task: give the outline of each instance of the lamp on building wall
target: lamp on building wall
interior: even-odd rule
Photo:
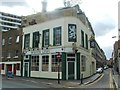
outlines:
[[[76,43],[76,42],[72,43],[72,49],[76,54],[78,50],[77,48]]]

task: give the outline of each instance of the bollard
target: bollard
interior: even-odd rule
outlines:
[[[83,84],[83,72],[81,75],[81,84]]]

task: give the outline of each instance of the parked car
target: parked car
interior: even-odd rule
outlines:
[[[96,72],[99,73],[103,73],[103,68],[101,67],[99,68],[97,68]]]
[[[108,67],[108,66],[104,66],[104,70],[109,68]]]

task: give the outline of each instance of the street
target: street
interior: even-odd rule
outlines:
[[[105,71],[104,69],[104,72],[100,78],[92,83],[85,86],[82,86],[82,88],[107,88],[105,89],[109,88],[114,88],[114,87],[111,74],[112,72],[111,73],[110,69],[106,69]],[[110,90],[111,90],[112,89],[110,89]]]
[[[63,88],[62,86],[64,86],[64,88],[72,88],[91,89],[89,88],[93,89],[97,89],[95,88],[102,90],[104,89],[107,90],[105,89],[110,90],[114,90],[111,88],[114,88],[114,86],[112,78],[112,73],[111,69],[107,69],[103,71],[105,72],[103,73],[102,73],[101,77],[98,78],[98,79],[91,83],[86,85],[85,84],[81,85],[77,85],[76,87],[68,87],[64,85],[67,83],[69,83],[69,81],[62,81],[61,79],[61,84],[57,84],[57,81],[55,80],[49,80],[39,79],[29,78],[15,77],[12,79],[7,79],[7,77],[5,76],[2,77],[2,88],[27,88],[25,89],[30,88]],[[83,82],[84,84],[86,80],[84,80]],[[73,83],[76,83],[74,80]],[[2,89],[5,90],[7,89]]]
[[[7,78],[3,76],[2,83],[2,88],[44,88],[47,86],[44,86],[41,84],[33,82],[29,80],[24,79],[17,77],[19,78],[7,79]]]

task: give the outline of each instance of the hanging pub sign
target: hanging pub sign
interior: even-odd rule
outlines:
[[[68,41],[71,42],[76,42],[76,38],[77,40],[76,35],[76,25],[74,24],[68,24]]]
[[[95,48],[95,40],[90,40],[90,48]]]

